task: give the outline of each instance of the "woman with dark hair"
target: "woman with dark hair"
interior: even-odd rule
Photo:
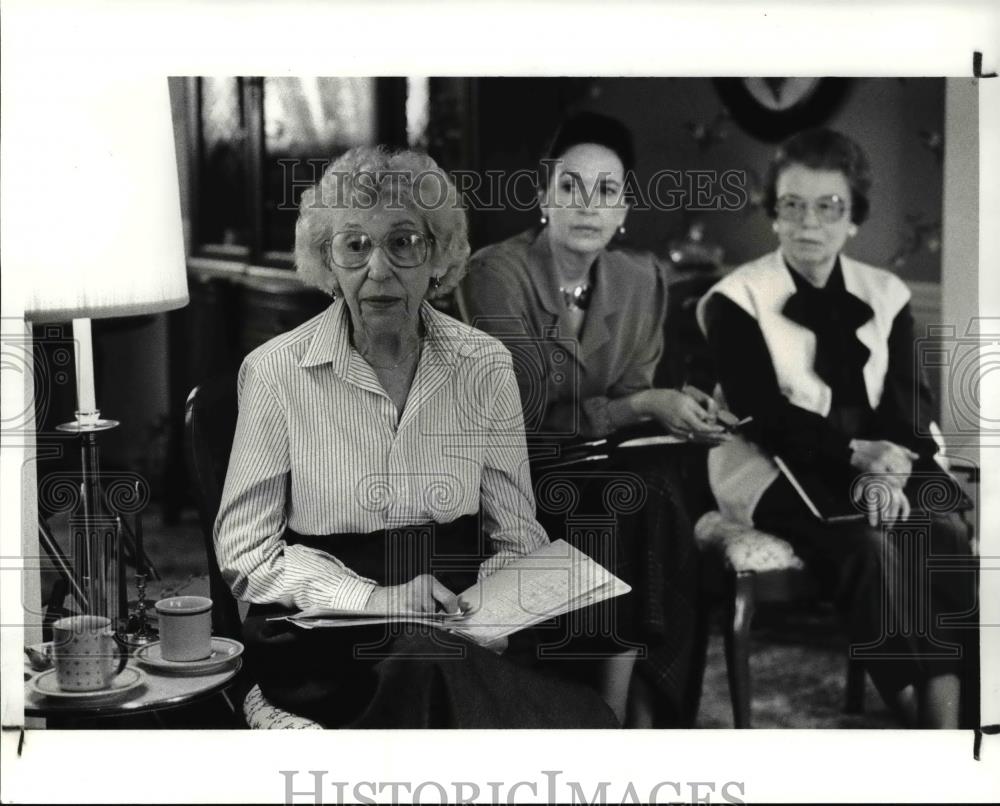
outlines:
[[[544,391],[546,403],[540,413],[541,422],[529,427],[529,437],[544,435],[598,437],[640,422],[654,420],[676,434],[721,435],[711,397],[692,387],[682,390],[653,388],[652,377],[663,350],[662,330],[666,306],[666,270],[655,255],[613,246],[613,238],[624,235],[629,206],[625,196],[626,180],[635,167],[631,134],[617,119],[586,112],[567,120],[556,133],[539,170],[540,225],[498,244],[485,247],[472,256],[464,293],[470,319],[483,329],[500,337],[527,336],[550,352],[537,367],[519,366],[519,379],[526,402]],[[560,341],[569,339],[576,351],[575,373],[559,372]],[[545,389],[526,389],[544,379]]]
[[[530,445],[549,445],[585,438],[600,439],[629,426],[652,421],[676,435],[715,443],[725,438],[713,399],[697,389],[654,388],[653,377],[662,353],[666,292],[665,268],[654,255],[613,246],[614,236],[623,234],[629,209],[625,183],[635,164],[631,134],[622,123],[603,115],[584,113],[567,120],[556,133],[541,167],[538,194],[541,225],[473,254],[463,294],[470,323],[502,339],[513,352]],[[696,616],[697,557],[691,527],[669,464],[660,451],[643,450],[615,456],[610,464],[586,474],[534,474],[541,520],[551,534],[570,538],[568,520],[610,523],[608,538],[614,571],[633,586],[633,593],[614,602],[615,647],[607,687],[628,688],[635,659],[640,656],[633,701],[651,693],[645,682],[658,692],[655,707],[636,714],[631,724],[646,724],[654,709],[658,725],[680,724],[692,718],[691,678]],[[571,513],[545,493],[567,482],[575,486],[578,505]],[[608,491],[618,482],[635,489],[634,503],[615,502]]]
[[[738,437],[709,454],[710,483],[724,515],[786,538],[832,591],[840,613],[848,624],[853,653],[864,662],[882,697],[904,720],[926,727],[957,727],[959,719],[960,675],[974,666],[974,630],[942,626],[944,614],[967,615],[976,605],[971,573],[929,573],[927,554],[961,558],[970,555],[967,530],[949,504],[910,520],[922,466],[940,453],[930,418],[930,391],[913,364],[914,328],[908,287],[895,275],[847,257],[842,250],[868,216],[871,170],[861,146],[839,132],[818,128],[797,134],[779,149],[770,166],[766,199],[779,249],[728,274],[699,302],[698,317],[713,352],[724,402],[736,416],[754,418]],[[835,523],[815,516],[775,459],[783,463],[802,490],[867,514]],[[920,550],[922,528],[928,533],[926,550]]]

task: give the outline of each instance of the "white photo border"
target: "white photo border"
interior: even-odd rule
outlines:
[[[990,3],[845,2],[835,7],[813,3],[689,3],[427,2],[148,2],[12,0],[4,1],[0,73],[5,97],[8,82],[28,80],[33,71],[62,70],[83,80],[123,70],[154,78],[181,75],[570,75],[701,76],[742,75],[972,76],[973,51],[983,52],[983,72],[1000,72],[1000,8]],[[487,781],[504,781],[503,800],[517,780],[537,784],[517,790],[518,800],[545,802],[552,771],[591,794],[602,780],[616,783],[608,797],[629,802],[628,781],[642,801],[657,782],[680,782],[683,791],[660,789],[662,799],[690,800],[690,782],[715,782],[714,801],[727,781],[743,783],[728,793],[745,801],[980,801],[1000,799],[1000,736],[984,736],[976,763],[971,732],[831,731],[623,731],[612,735],[589,732],[206,732],[68,732],[3,730],[2,799],[6,802],[284,802],[286,770],[299,771],[295,791],[308,789],[307,770],[329,770],[326,781],[439,781],[453,794],[452,781],[480,782],[488,802]],[[996,576],[1000,571],[1000,459],[988,447],[982,451],[983,625],[994,650],[983,652],[984,724],[1000,724],[1000,666],[996,649],[1000,610]],[[1000,210],[1000,78],[980,80],[980,222],[995,222]],[[20,525],[20,469],[5,446],[0,557],[20,555]],[[1000,226],[980,227],[980,315],[999,315]],[[4,633],[18,622],[16,586],[2,598]],[[21,675],[10,675],[10,647],[4,649],[3,697],[9,706]],[[1000,399],[997,372],[983,377],[982,399]],[[4,106],[3,126],[32,125]],[[16,290],[14,277],[4,268],[4,297]],[[362,795],[384,802],[389,793],[364,790]],[[336,788],[324,790],[324,802],[336,802]],[[128,121],[123,118],[142,137],[143,120]],[[437,803],[436,789],[428,789],[425,800]]]

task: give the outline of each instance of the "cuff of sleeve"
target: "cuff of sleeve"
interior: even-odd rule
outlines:
[[[477,579],[481,580],[497,572],[513,561],[523,556],[520,552],[509,550],[502,550],[487,558],[480,566],[478,572]]]
[[[602,396],[585,399],[580,407],[585,419],[584,424],[588,432],[586,436],[600,437],[608,434],[616,429],[609,409],[609,398]]]
[[[942,451],[943,445],[936,440],[933,436],[927,435],[915,435],[906,440],[902,441],[902,444],[922,456],[928,457],[932,457]]]
[[[482,579],[500,570],[515,560],[528,555],[549,543],[549,538],[539,527],[537,531],[533,531],[525,539],[509,542],[504,545],[502,541],[498,541],[496,534],[491,538],[496,542],[501,542],[494,553],[479,566],[478,579]]]
[[[360,578],[349,576],[345,576],[340,579],[339,584],[331,597],[330,606],[337,609],[354,610],[363,610],[376,586],[375,584]]]

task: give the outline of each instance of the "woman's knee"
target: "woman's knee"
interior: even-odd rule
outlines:
[[[969,527],[956,512],[951,514],[934,516],[930,522],[932,552],[938,555],[967,556],[971,554]]]
[[[863,523],[842,530],[842,534],[836,537],[839,551],[856,561],[866,564],[884,564],[886,560],[893,552],[893,547],[884,529]]]

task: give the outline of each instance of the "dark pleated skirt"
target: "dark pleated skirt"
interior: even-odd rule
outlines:
[[[515,635],[503,656],[462,639],[433,629],[408,625],[303,629],[285,621],[268,621],[269,617],[290,612],[277,605],[253,605],[243,626],[247,661],[266,698],[275,705],[330,727],[381,728],[607,728],[619,726],[612,712],[592,688],[545,673],[539,666],[533,632]],[[355,572],[385,585],[401,584],[422,573],[431,573],[457,594],[474,582],[485,551],[476,516],[467,516],[452,523],[411,526],[366,534],[307,536],[286,532],[286,543],[305,543],[331,552]]]
[[[632,587],[632,591],[599,607],[580,610],[563,620],[561,632],[542,640],[542,654],[568,673],[583,667],[578,658],[603,657],[630,649],[638,650],[636,672],[657,692],[654,717],[656,727],[684,727],[692,725],[697,705],[703,660],[699,644],[700,561],[685,500],[684,463],[705,463],[704,449],[661,448],[623,449],[607,461],[575,473],[559,468],[535,472],[539,518],[553,541],[562,537],[608,568]]]
[[[963,684],[962,723],[969,728],[977,724],[978,698],[977,562],[970,552],[968,528],[957,513],[944,511],[913,518],[885,527],[872,528],[864,521],[826,524],[813,517],[784,477],[779,477],[766,491],[754,512],[754,524],[789,541],[830,595],[849,632],[852,655],[863,662],[876,685],[882,692],[894,692],[937,675],[958,674]]]

